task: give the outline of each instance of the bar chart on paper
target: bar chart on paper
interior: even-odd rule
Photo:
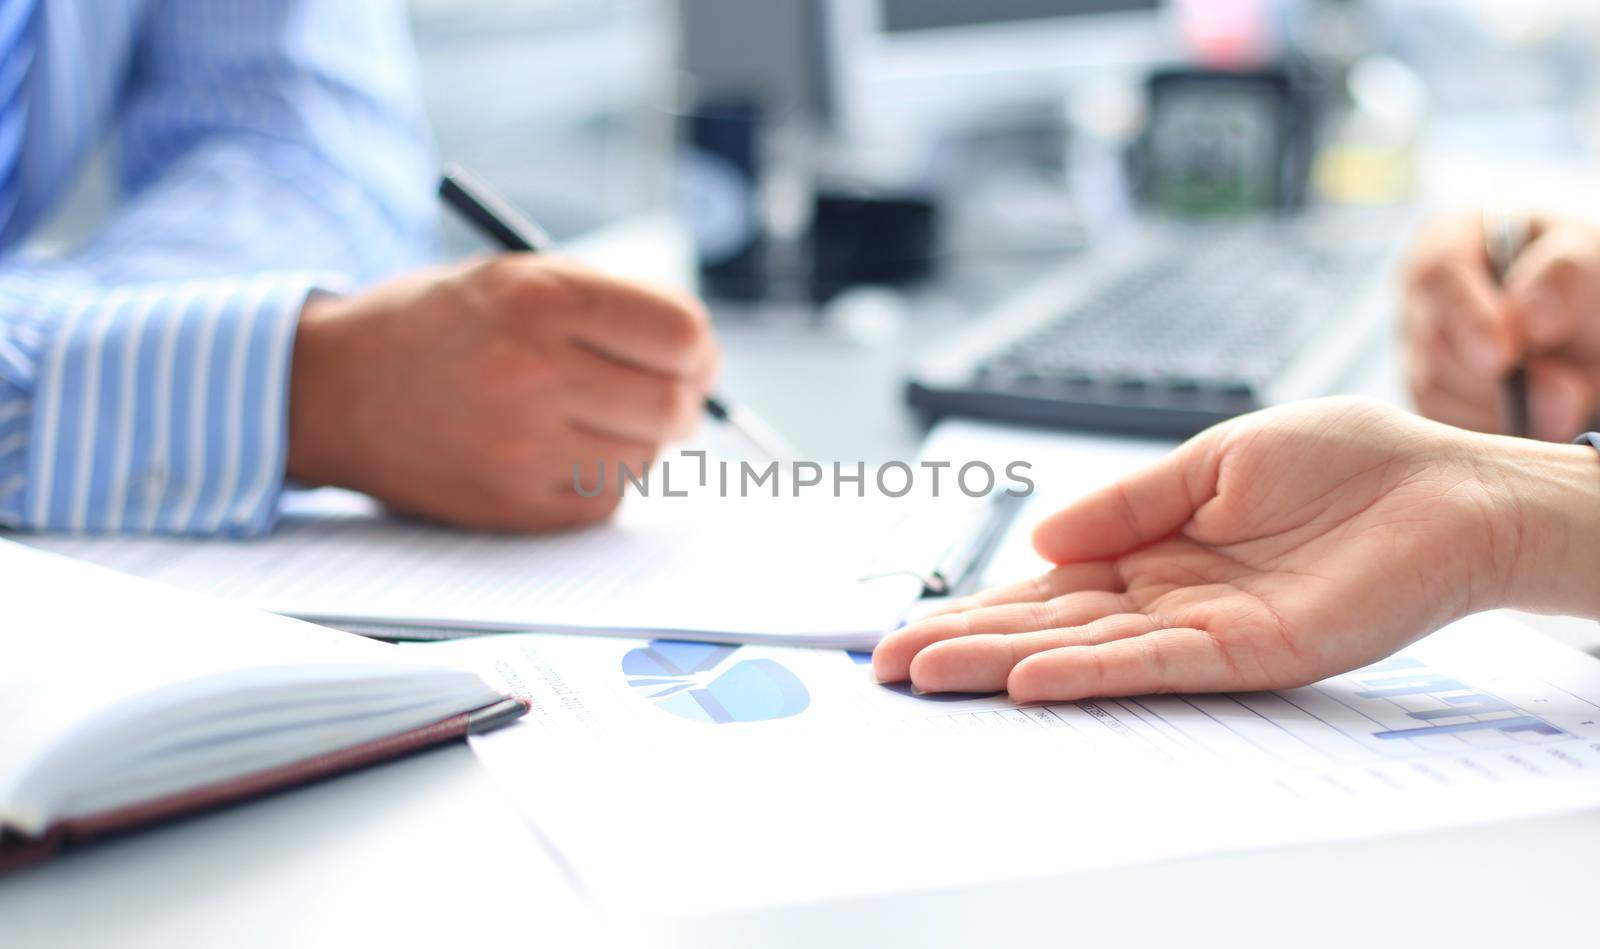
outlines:
[[[1516,779],[1565,778],[1586,769],[1600,775],[1600,695],[1586,695],[1533,675],[1497,676],[1491,687],[1442,670],[1437,662],[1463,650],[1460,644],[1444,641],[1305,688],[1277,692],[1125,698],[1017,708],[1000,697],[974,697],[906,721],[916,727],[946,729],[1043,729],[1070,743],[1132,746],[1159,757],[1257,768],[1297,795],[1306,797],[1499,783]],[[1548,648],[1538,635],[1528,632],[1530,642]]]
[[[1383,662],[1306,687],[1278,692],[1147,696],[1018,707],[1002,695],[920,695],[874,682],[866,654],[817,649],[541,636],[494,637],[409,648],[451,651],[531,701],[524,723],[472,740],[477,755],[592,890],[623,907],[665,902],[785,900],[1002,878],[1021,871],[1057,872],[1247,847],[1417,831],[1600,805],[1600,662],[1502,616],[1464,620]],[[702,830],[692,882],[638,852],[607,843],[645,834],[663,811]],[[855,862],[824,875],[798,873],[783,847],[825,854],[849,848]],[[917,850],[930,819],[941,826],[936,850]],[[551,774],[583,775],[580,785],[551,784]]]

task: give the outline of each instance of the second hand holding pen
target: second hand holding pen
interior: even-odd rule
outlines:
[[[1502,287],[1512,264],[1531,240],[1532,230],[1528,217],[1497,206],[1486,207],[1481,217],[1485,252],[1495,284]],[[1527,369],[1521,361],[1511,369],[1504,383],[1505,407],[1511,434],[1526,439],[1532,435],[1529,403]]]
[[[450,165],[444,170],[439,187],[440,198],[506,251],[540,254],[555,251],[555,242],[546,231],[498,196],[482,182],[458,166]],[[706,396],[705,407],[708,414],[731,427],[771,460],[782,462],[792,461],[798,456],[791,446],[766,422],[750,410],[714,394]]]

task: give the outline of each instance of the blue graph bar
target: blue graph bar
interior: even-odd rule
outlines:
[[[1496,696],[1480,693],[1470,695],[1441,697],[1443,701],[1452,704],[1453,708],[1407,712],[1410,717],[1421,720],[1429,721],[1437,719],[1520,711],[1515,705]]]
[[[1386,698],[1407,695],[1457,691],[1470,691],[1471,687],[1457,680],[1445,676],[1430,674],[1402,676],[1379,679],[1368,679],[1363,681],[1370,689],[1354,693],[1361,698]]]
[[[1463,723],[1430,725],[1413,728],[1391,730],[1374,733],[1374,737],[1382,739],[1415,738],[1436,734],[1445,734],[1481,730],[1496,730],[1507,733],[1530,732],[1547,736],[1557,736],[1565,734],[1562,730],[1534,716],[1523,715],[1498,719],[1473,721]],[[1412,713],[1414,717],[1421,717],[1419,713]]]

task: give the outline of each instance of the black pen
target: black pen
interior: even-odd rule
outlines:
[[[456,164],[445,166],[439,186],[439,197],[471,224],[505,250],[510,252],[547,253],[555,250],[555,242],[545,230],[495,193],[482,181]],[[705,398],[705,407],[708,414],[736,430],[757,449],[774,461],[785,462],[794,460],[799,455],[772,427],[752,411],[715,394]]]

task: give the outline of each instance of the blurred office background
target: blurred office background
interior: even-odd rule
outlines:
[[[727,194],[684,145],[717,136],[724,151],[748,125],[761,181],[760,226],[794,239],[815,211],[813,190],[929,199],[939,212],[928,268],[887,266],[891,277],[980,257],[1056,253],[1149,206],[1150,181],[1139,180],[1138,142],[1151,138],[1149,77],[1161,70],[1285,71],[1295,79],[1294,110],[1315,110],[1308,201],[1436,204],[1475,188],[1555,190],[1592,158],[1600,55],[1600,6],[1579,0],[802,0],[406,0],[420,57],[425,98],[442,157],[472,166],[564,239],[651,212],[696,217],[711,238],[726,238]],[[88,228],[108,200],[100,164],[46,239],[65,243]],[[1216,201],[1168,195],[1168,211],[1218,210]],[[478,245],[451,225],[447,248],[462,253]],[[1562,169],[1557,177],[1525,174],[1530,163]],[[1272,195],[1251,192],[1234,203],[1273,202]],[[1442,156],[1423,177],[1414,172],[1430,155]],[[837,214],[868,213],[846,203]]]
[[[790,156],[885,187],[940,187],[1001,198],[1005,188],[1031,196],[1015,214],[1019,230],[1081,202],[1080,215],[1116,211],[1115,196],[1091,193],[1112,182],[1099,149],[1128,146],[1140,127],[1144,79],[1153,68],[1177,63],[1234,68],[1292,61],[1314,72],[1322,123],[1314,197],[1365,201],[1408,200],[1425,191],[1403,176],[1403,164],[1436,143],[1486,163],[1497,157],[1579,159],[1593,149],[1600,7],[1578,0],[1189,0],[1157,3],[1132,0],[787,0],[410,0],[430,112],[444,156],[466,162],[532,208],[562,237],[670,203],[674,124],[695,107],[695,84],[708,81],[725,101],[742,90],[763,109],[766,131],[797,118],[810,122],[806,155]],[[961,148],[989,147],[987,169],[998,181],[973,180]],[[829,102],[802,101],[824,85]],[[1088,184],[1073,197],[1074,172]],[[821,75],[795,76],[806,65]]]
[[[563,239],[643,213],[680,209],[684,203],[682,143],[696,109],[742,101],[757,112],[765,169],[790,183],[797,172],[871,191],[928,193],[982,219],[981,249],[1044,247],[1083,236],[1077,225],[1130,211],[1126,159],[1147,120],[1147,77],[1165,67],[1240,70],[1290,66],[1319,111],[1313,200],[1413,201],[1429,193],[1405,168],[1435,145],[1476,168],[1507,159],[1582,164],[1594,149],[1600,6],[1582,0],[710,0],[408,0],[429,112],[443,158],[468,164],[520,202]],[[87,227],[106,199],[99,165],[52,237],[66,241]],[[946,214],[942,238],[961,245],[967,219]],[[463,233],[451,232],[451,250],[472,246]],[[784,226],[802,226],[803,210]]]
[[[664,110],[672,101],[665,91],[674,73],[671,5],[663,0],[410,0],[409,7],[420,55],[428,112],[443,156],[469,166],[533,210],[551,232],[564,238],[662,206],[668,130]]]
[[[1381,282],[1392,323],[1393,269],[1405,238],[1429,212],[1502,204],[1600,214],[1596,144],[1600,6],[1576,0],[685,0],[410,0],[428,103],[443,157],[474,167],[563,239],[645,218],[671,222],[699,257],[698,280],[729,352],[727,378],[817,457],[880,460],[912,451],[922,422],[952,414],[1177,436],[1249,407],[1291,396],[1381,386],[1334,375],[1285,385],[1298,351],[1328,347],[1310,333],[1353,317],[1331,304],[1354,274]],[[1127,279],[1096,282],[1055,321],[939,380],[919,376],[918,353],[985,322],[1038,276],[1146,221],[1233,223],[1242,245],[1193,230]],[[1303,251],[1271,222],[1323,218],[1344,209],[1375,212]],[[446,227],[452,253],[479,246],[463,228]],[[1351,350],[1342,360],[1367,367],[1383,361]],[[1343,337],[1384,338],[1370,322]]]
[[[1392,324],[1394,264],[1407,236],[1427,213],[1497,204],[1599,215],[1600,5],[1584,0],[407,0],[440,158],[469,166],[565,241],[603,230],[634,230],[635,248],[676,242],[686,278],[707,297],[726,349],[726,382],[817,458],[876,461],[911,455],[926,422],[952,414],[1177,437],[1255,405],[1325,391],[1373,391],[1374,383],[1300,372],[1303,353],[1354,338],[1389,339],[1369,322],[1357,334],[1342,291],[1358,276],[1381,284]],[[1128,259],[1127,275],[1069,281],[1080,293],[1028,333],[978,353],[1010,296],[1103,247]],[[102,166],[47,237],[63,243],[90,226],[108,199]],[[1119,250],[1118,237],[1153,220],[1178,227],[1167,250]],[[1373,213],[1313,240],[1278,225],[1347,210]],[[926,370],[924,356],[953,340],[975,351],[964,365]],[[482,250],[478,237],[446,220],[445,249],[453,256]],[[657,275],[661,264],[631,258],[620,269]],[[1357,366],[1386,364],[1352,349],[1339,358]]]

